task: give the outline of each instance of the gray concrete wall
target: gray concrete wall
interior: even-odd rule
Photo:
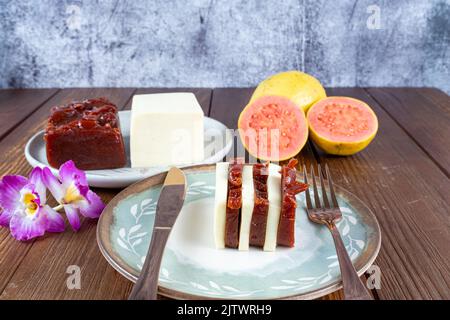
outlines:
[[[327,86],[434,86],[450,93],[450,0],[383,1],[379,0],[341,1],[308,0],[268,1],[203,0],[167,1],[102,1],[0,0],[0,87],[34,87],[129,86],[136,87],[181,86],[213,87],[232,86],[253,86],[268,75],[282,70],[297,69],[313,74]]]

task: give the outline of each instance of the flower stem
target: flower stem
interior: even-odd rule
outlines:
[[[53,210],[58,211],[62,209],[63,207],[63,205],[61,204],[53,208]]]

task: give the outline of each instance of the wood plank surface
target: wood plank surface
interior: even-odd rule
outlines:
[[[368,92],[380,105],[408,134],[437,164],[445,173],[450,178],[450,150],[448,142],[450,135],[450,100],[440,100],[440,103],[434,103],[433,98],[428,99],[415,88],[369,88]],[[434,99],[438,99],[437,95],[433,94]]]
[[[450,298],[450,251],[448,247],[450,240],[450,182],[446,176],[427,155],[389,115],[362,89],[329,89],[327,95],[348,96],[363,100],[373,108],[379,119],[380,126],[377,136],[367,149],[353,156],[339,157],[326,155],[317,148],[320,163],[328,163],[336,183],[354,193],[368,205],[378,218],[382,231],[382,245],[380,253],[375,263],[382,269],[382,289],[377,291],[381,299],[429,299]]]
[[[58,89],[0,89],[0,139],[2,138],[10,131],[32,113],[40,106],[55,94],[58,92]]]
[[[427,99],[434,104],[434,106],[438,108],[440,113],[441,112],[446,113],[446,114],[450,114],[450,96],[448,95],[444,92],[443,91],[436,88],[416,88],[415,90],[421,94],[425,99]]]
[[[68,225],[63,234],[50,234],[36,240],[25,243],[14,240],[6,229],[0,229],[0,252],[2,252],[0,268],[0,281],[1,299],[65,299],[70,298],[89,299],[94,294],[100,294],[99,298],[124,298],[123,294],[129,288],[129,282],[122,277],[109,266],[101,255],[97,247],[95,234],[96,222],[88,219],[83,219],[80,231],[74,234]],[[36,132],[44,128],[51,107],[77,99],[82,99],[101,96],[106,96],[119,106],[125,105],[135,89],[63,89],[28,118],[0,142],[0,173],[5,174],[18,174],[27,175],[31,169],[23,156],[23,152],[26,141]],[[84,276],[82,283],[86,290],[68,290],[65,282],[68,276],[65,271],[69,265],[79,265]],[[98,193],[106,202],[115,195],[118,190],[103,190]],[[91,266],[95,266],[95,270],[91,270]]]
[[[346,95],[363,100],[373,107],[380,121],[380,128],[376,138],[368,148],[356,155],[348,157],[327,156],[310,142],[297,157],[301,163],[312,164],[319,162],[329,164],[336,182],[362,199],[376,214],[382,229],[382,247],[376,262],[382,273],[382,288],[374,294],[382,299],[450,299],[450,204],[450,182],[448,176],[450,165],[450,142],[446,138],[450,125],[449,97],[441,91],[429,88],[411,89],[400,88],[362,89],[327,89],[328,95]],[[50,234],[26,243],[15,241],[4,227],[0,231],[0,299],[127,299],[132,284],[115,271],[101,255],[96,242],[96,220],[82,219],[81,230],[75,234],[68,226],[63,234]],[[239,113],[246,104],[252,92],[250,88],[188,89],[97,89],[34,90],[35,95],[19,90],[0,90],[0,175],[11,174],[27,175],[31,169],[23,155],[24,144],[33,134],[44,127],[50,108],[54,105],[88,97],[106,96],[123,109],[129,109],[133,93],[147,93],[183,91],[194,92],[206,115],[219,120],[232,129],[236,129]],[[66,285],[67,269],[71,264],[81,267],[81,290],[69,290]],[[106,203],[120,190],[96,189]],[[323,299],[343,299],[342,290]]]
[[[99,251],[96,240],[96,220],[82,219],[82,224],[79,232],[75,233],[68,227],[65,233],[47,236],[35,242],[12,277],[1,295],[0,299],[126,299],[131,291],[132,283],[117,272],[108,264]],[[131,97],[135,90],[105,89],[98,89],[97,91],[81,92],[68,92],[69,100],[84,98],[85,94],[90,97],[105,96],[109,98],[124,109],[130,109]],[[66,285],[66,281],[69,275],[65,272],[70,265],[78,265],[81,269],[81,290],[69,290]],[[211,89],[184,89],[184,91],[193,91],[197,96],[201,105],[208,111],[210,103]],[[114,189],[94,189],[106,203],[110,200],[121,190]],[[67,100],[67,97],[58,95],[48,103],[52,104]],[[141,92],[165,92],[164,89],[141,90]],[[44,254],[51,258],[43,259]]]

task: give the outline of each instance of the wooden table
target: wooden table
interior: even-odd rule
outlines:
[[[305,163],[329,163],[337,183],[354,193],[370,207],[380,221],[382,232],[382,247],[375,264],[381,268],[381,289],[373,292],[375,299],[450,299],[450,98],[442,91],[426,88],[329,88],[328,94],[354,97],[365,101],[373,108],[379,119],[380,127],[376,138],[368,148],[355,156],[339,157],[327,156],[311,144],[307,145],[298,157]],[[72,232],[69,226],[63,234],[49,234],[37,240],[25,243],[14,240],[5,228],[0,229],[0,299],[126,299],[133,285],[109,266],[97,247],[95,230],[97,221],[84,219],[78,233]],[[252,88],[192,89],[171,89],[95,88],[91,89],[34,89],[0,90],[0,175],[13,174],[27,175],[31,169],[24,157],[24,144],[34,133],[43,128],[52,106],[78,99],[101,96],[106,96],[124,109],[129,109],[132,94],[174,91],[191,91],[195,93],[206,115],[219,120],[231,128],[235,128],[239,113],[249,99]],[[81,290],[69,290],[66,285],[67,269],[71,264],[81,267]],[[120,190],[96,189],[106,203]],[[341,299],[342,293],[336,292],[325,299]]]

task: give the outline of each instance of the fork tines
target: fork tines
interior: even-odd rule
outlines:
[[[312,180],[314,195],[315,208],[339,208],[334,189],[332,178],[327,164],[325,164],[325,176],[320,164],[318,164],[318,173],[320,181],[322,193],[323,207],[321,203],[318,191],[317,183],[313,165],[311,165],[310,170],[310,175],[312,178]],[[311,197],[309,189],[307,189],[305,193],[306,199],[307,209],[314,209],[312,204]],[[304,182],[309,184],[308,175],[306,165],[303,165]],[[330,194],[331,204],[328,198],[324,180],[325,177],[328,182],[328,186]]]

